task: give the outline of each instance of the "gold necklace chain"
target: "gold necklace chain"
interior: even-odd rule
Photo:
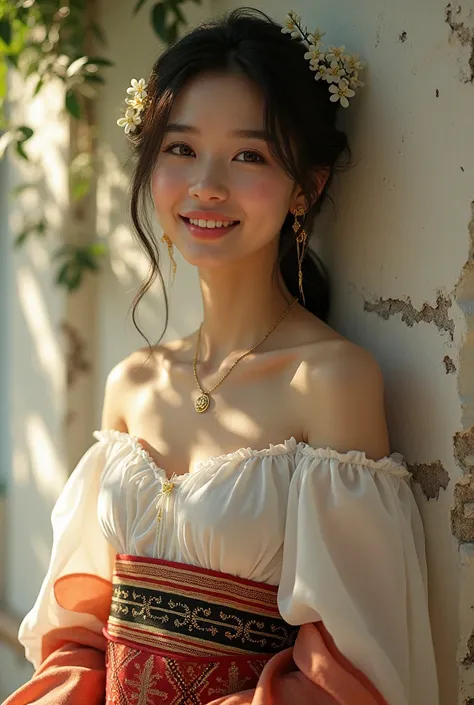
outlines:
[[[198,378],[196,369],[202,326],[202,322],[199,328],[193,364],[193,371],[195,380],[198,388],[201,394],[195,401],[195,408],[197,412],[202,413],[208,409],[210,404],[210,395],[227,377],[237,364],[244,358],[253,352],[256,348],[262,344],[297,302],[297,297],[287,308],[274,324],[267,332],[259,342],[250,349],[238,357],[237,359],[219,381],[210,389],[206,392],[202,388]]]

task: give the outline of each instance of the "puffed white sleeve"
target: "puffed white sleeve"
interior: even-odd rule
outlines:
[[[113,548],[105,537],[98,520],[98,497],[100,477],[109,449],[105,443],[94,443],[84,454],[71,474],[58,499],[52,512],[53,544],[49,567],[35,604],[22,621],[19,632],[19,641],[24,646],[27,659],[37,668],[59,643],[66,641],[84,641],[84,635],[88,634],[94,639],[101,636],[111,596],[111,584],[115,555]]]
[[[302,444],[290,488],[286,524],[282,571],[278,599],[281,615],[291,624],[322,623],[341,654],[372,683],[389,705],[438,705],[438,685],[428,608],[425,545],[423,525],[410,485],[410,477],[402,456],[396,453],[377,461],[367,459],[363,452],[356,451],[340,454],[331,449],[316,449]]]

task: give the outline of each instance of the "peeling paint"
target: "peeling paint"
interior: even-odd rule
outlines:
[[[62,332],[65,339],[66,347],[67,384],[68,388],[73,386],[80,375],[91,371],[91,364],[86,356],[86,351],[87,347],[86,343],[79,333],[77,329],[64,320],[61,326]]]
[[[465,512],[465,506],[474,502],[474,477],[471,475],[465,475],[455,484],[453,499],[453,505],[451,511],[451,525],[452,533],[461,543],[472,543],[474,540],[474,518],[469,511]]]
[[[420,322],[433,323],[439,330],[448,332],[452,341],[454,336],[454,322],[448,315],[448,310],[452,304],[451,299],[446,297],[438,293],[436,308],[426,302],[420,310],[416,310],[412,304],[409,296],[407,301],[392,298],[386,299],[379,298],[376,302],[364,301],[364,311],[375,313],[385,320],[397,314],[401,314],[401,319],[407,326],[411,327],[416,323]]]
[[[465,81],[467,83],[474,83],[474,28],[467,27],[464,22],[455,20],[451,2],[445,7],[445,21],[449,26],[453,35],[458,39],[462,46],[468,46],[470,49],[470,55],[468,63],[469,67],[469,74]],[[461,6],[459,6],[455,10],[456,14],[460,14],[461,10]]]
[[[455,460],[465,473],[470,471],[474,465],[474,427],[472,427],[466,431],[458,432],[453,436],[453,448]]]
[[[408,466],[409,470],[413,476],[413,481],[419,484],[426,499],[439,499],[439,494],[442,489],[446,490],[450,481],[449,475],[439,460],[431,463],[416,463]]]
[[[456,367],[452,359],[452,358],[447,355],[443,358],[443,362],[445,366],[446,370],[446,374],[452,374],[456,372]]]
[[[466,667],[470,667],[470,666],[474,665],[474,631],[470,636],[467,643],[467,651],[466,656],[462,659],[461,664]],[[474,703],[474,699],[470,699],[473,703]]]

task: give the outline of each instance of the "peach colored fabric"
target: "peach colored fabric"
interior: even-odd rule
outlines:
[[[105,623],[108,619],[112,595],[112,583],[96,575],[76,573],[62,576],[54,582],[54,593],[57,603],[63,608],[71,611],[89,614],[94,616],[102,622]]]
[[[262,673],[256,688],[214,700],[211,705],[296,705],[375,705],[389,705],[364,675],[353,666],[338,650],[323,624],[320,622],[315,624],[306,624],[301,627],[294,647],[278,654],[269,661]]]
[[[46,636],[43,648],[45,652],[52,650],[39,667],[30,681],[25,684],[5,701],[2,705],[103,705],[105,701],[105,684],[106,680],[105,657],[105,638],[83,628],[65,628],[55,630]]]
[[[46,705],[102,705],[105,700],[105,656],[106,640],[104,636],[83,627],[76,626],[53,629],[43,636],[41,647],[41,664],[30,681],[25,684],[5,701],[4,705],[25,705],[29,704]],[[109,614],[112,592],[111,582],[97,576],[88,574],[69,574],[58,579],[54,584],[54,593],[56,600],[61,607],[68,610],[93,615],[105,624]]]

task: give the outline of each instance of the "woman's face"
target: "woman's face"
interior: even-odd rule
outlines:
[[[294,182],[284,173],[271,156],[264,137],[264,101],[259,89],[246,77],[234,74],[204,74],[190,81],[177,98],[172,109],[167,129],[152,178],[152,193],[158,219],[163,229],[187,261],[199,267],[213,267],[247,257],[276,239],[289,209],[303,201]]]

